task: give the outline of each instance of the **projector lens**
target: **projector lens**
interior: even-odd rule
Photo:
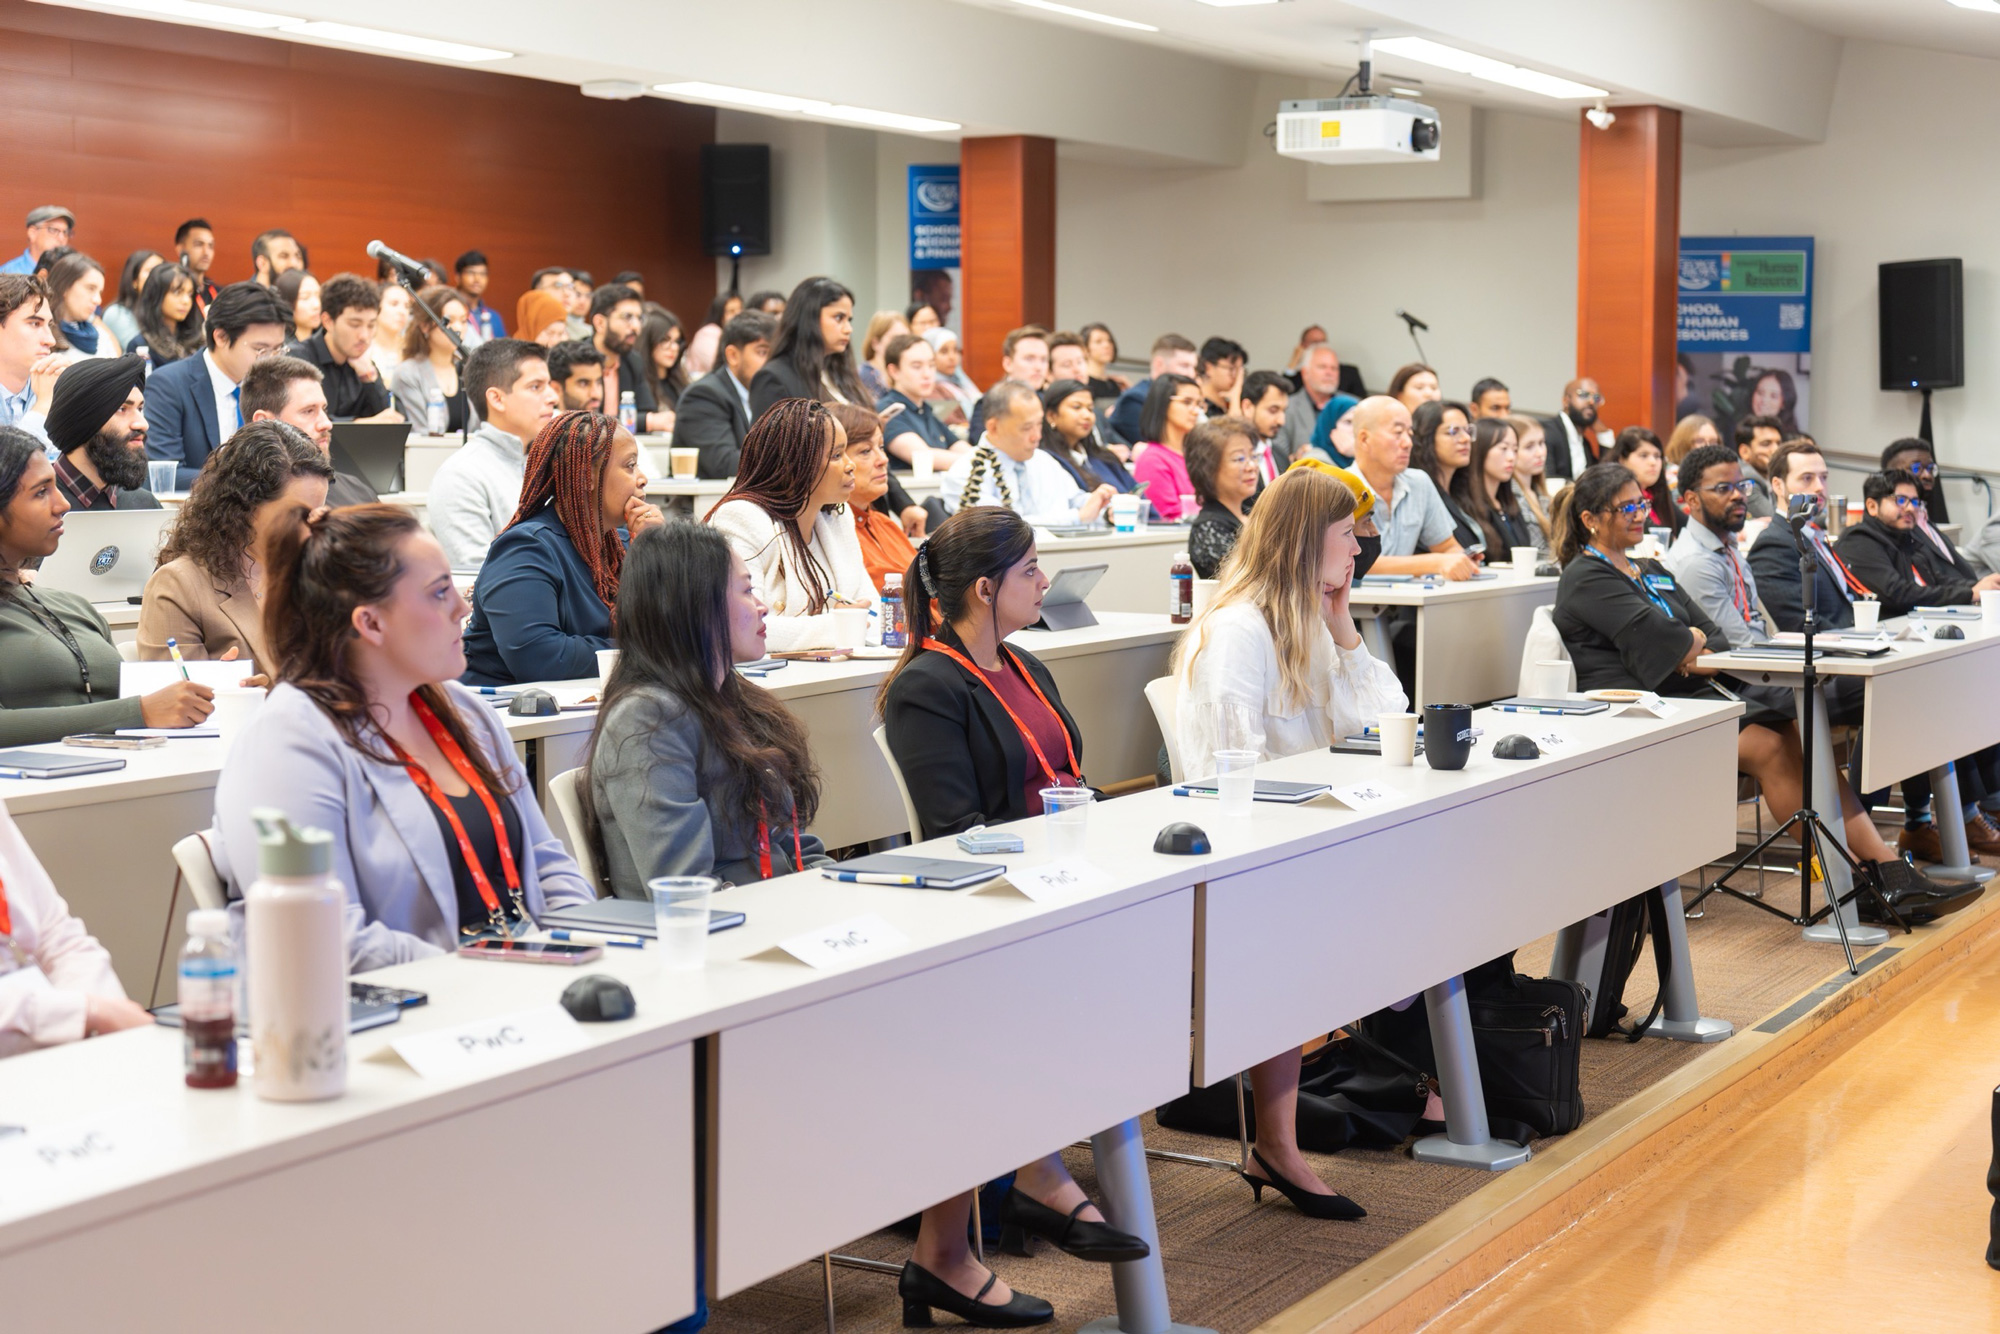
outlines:
[[[1437,148],[1439,144],[1439,125],[1435,121],[1419,119],[1412,122],[1410,137],[1412,152],[1427,152]]]

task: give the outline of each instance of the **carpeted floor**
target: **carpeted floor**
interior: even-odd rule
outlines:
[[[1349,1151],[1314,1162],[1326,1182],[1368,1207],[1369,1217],[1357,1223],[1311,1222],[1271,1196],[1258,1208],[1242,1180],[1220,1172],[1154,1161],[1151,1178],[1175,1320],[1231,1333],[1251,1329],[1493,1180],[1482,1173],[1414,1162],[1405,1151]],[[1732,1020],[1741,1032],[1841,968],[1839,947],[1805,944],[1796,927],[1741,903],[1719,897],[1709,900],[1705,917],[1687,922],[1703,1013]],[[797,1268],[717,1304],[711,1326],[719,1334],[810,1334],[825,1327],[821,1269],[815,1264]],[[1109,1267],[1081,1263],[1043,1246],[1035,1259],[1000,1257],[996,1266],[1009,1284],[1053,1301],[1060,1330],[1114,1313]],[[1587,1116],[1600,1114],[1662,1078],[1704,1050],[1684,1043],[1601,1041],[1584,1043],[1582,1077]],[[893,1277],[836,1268],[834,1278],[839,1328],[853,1333],[901,1328]],[[1148,1146],[1228,1157],[1234,1143],[1162,1131],[1148,1117]],[[899,1263],[908,1256],[908,1239],[886,1232],[853,1242],[847,1252]],[[1635,972],[1625,1000],[1643,1013],[1655,990],[1649,954]],[[1534,976],[1546,973],[1552,938],[1520,950],[1516,967]],[[1767,891],[1774,902],[1796,908],[1799,882],[1773,875]],[[1090,1154],[1072,1150],[1064,1155],[1080,1183],[1095,1196]]]

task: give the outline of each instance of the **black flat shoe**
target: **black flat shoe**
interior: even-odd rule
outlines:
[[[927,1328],[933,1325],[932,1308],[954,1315],[974,1327],[1017,1328],[1047,1323],[1054,1319],[1053,1306],[1045,1300],[1016,1291],[1006,1304],[991,1304],[980,1301],[997,1281],[997,1274],[991,1274],[976,1296],[967,1297],[913,1261],[907,1261],[899,1277],[898,1292],[904,1303],[903,1324],[906,1328]]]
[[[1115,1228],[1104,1222],[1082,1220],[1076,1216],[1091,1203],[1086,1199],[1066,1216],[1032,1198],[1015,1187],[1002,1200],[1000,1215],[1002,1226],[1000,1246],[1003,1252],[1023,1257],[1032,1255],[1032,1239],[1039,1238],[1050,1242],[1071,1256],[1090,1262],[1113,1263],[1140,1260],[1150,1255],[1150,1247],[1143,1239]]]
[[[1268,1186],[1279,1192],[1302,1214],[1317,1219],[1350,1221],[1366,1217],[1366,1211],[1352,1200],[1340,1194],[1321,1194],[1305,1190],[1288,1181],[1274,1170],[1257,1149],[1252,1148],[1252,1158],[1265,1174],[1263,1178],[1252,1176],[1246,1171],[1239,1174],[1250,1184],[1255,1199],[1260,1204],[1262,1190]]]

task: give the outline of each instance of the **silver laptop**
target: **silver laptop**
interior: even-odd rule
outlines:
[[[169,509],[71,512],[63,518],[64,530],[57,551],[43,560],[37,579],[38,586],[72,592],[96,603],[122,602],[139,597],[155,565],[155,556],[176,511]]]

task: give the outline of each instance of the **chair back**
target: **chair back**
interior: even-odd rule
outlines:
[[[183,878],[188,884],[196,906],[201,909],[220,909],[228,906],[227,888],[216,868],[207,841],[209,834],[204,831],[188,835],[172,845],[171,854]]]
[[[1164,741],[1171,780],[1177,784],[1186,780],[1186,772],[1178,742],[1177,723],[1178,681],[1171,675],[1149,681],[1144,688],[1144,695],[1153,712]]]
[[[1569,661],[1570,657],[1552,618],[1552,609],[1548,604],[1534,608],[1529,630],[1525,638],[1517,676],[1517,694],[1532,697],[1535,693],[1535,663],[1546,661]],[[1575,675],[1572,667],[1567,688],[1573,690],[1575,686]]]
[[[918,815],[899,764],[888,742],[885,725],[875,728],[872,735],[877,746],[885,760],[904,808],[910,838],[913,843],[923,841],[925,837]]]
[[[549,789],[562,829],[557,831],[567,842],[587,883],[603,897],[606,888],[602,868],[598,865],[581,802],[579,784],[587,779],[587,770],[581,766],[555,775],[549,782]]]
[[[134,662],[139,661],[137,640],[120,641],[116,646],[122,662]]]

